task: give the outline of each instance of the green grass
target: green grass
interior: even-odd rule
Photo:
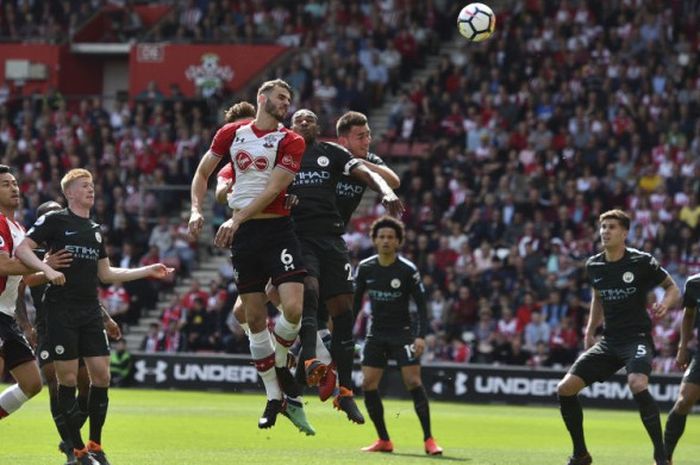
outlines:
[[[482,406],[431,402],[433,433],[446,452],[442,458],[429,458],[423,454],[420,427],[410,401],[384,401],[387,425],[395,446],[395,454],[366,454],[358,450],[376,439],[372,424],[360,426],[350,423],[328,403],[323,404],[315,397],[308,396],[307,413],[319,433],[313,438],[299,434],[283,416],[272,430],[262,431],[256,427],[256,421],[264,406],[264,397],[256,395],[135,390],[112,390],[110,410],[104,434],[104,444],[113,465],[207,465],[289,464],[293,465],[338,464],[347,465],[453,463],[472,465],[563,465],[570,450],[568,435],[555,407]],[[49,415],[47,395],[45,390],[15,414],[0,423],[0,464],[59,465],[63,458],[56,450],[57,436]],[[596,465],[651,464],[651,446],[636,412],[584,409],[587,440]],[[676,465],[700,465],[700,415],[691,416],[674,461]]]

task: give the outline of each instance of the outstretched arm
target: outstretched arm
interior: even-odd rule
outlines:
[[[397,189],[400,185],[400,179],[396,173],[392,169],[385,165],[379,165],[372,162],[368,160],[363,160],[363,164],[371,171],[379,175],[388,185],[392,189]]]
[[[151,278],[162,279],[171,274],[175,270],[160,263],[137,268],[120,268],[110,266],[109,258],[103,258],[98,261],[98,277],[102,283],[107,283],[124,282],[136,280],[144,278]]]
[[[382,203],[392,215],[399,216],[403,213],[404,207],[401,201],[383,178],[373,171],[370,171],[363,162],[354,166],[350,174],[354,178],[363,182],[374,191],[382,194]]]

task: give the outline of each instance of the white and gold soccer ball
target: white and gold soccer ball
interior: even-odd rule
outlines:
[[[488,39],[494,33],[496,22],[496,16],[490,7],[482,3],[472,3],[467,5],[460,11],[457,21],[458,29],[461,35],[471,41],[478,42]]]

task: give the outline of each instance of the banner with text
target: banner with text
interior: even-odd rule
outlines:
[[[132,97],[144,96],[149,83],[153,81],[156,87],[166,98],[170,96],[170,86],[175,83],[186,97],[204,96],[208,97],[223,89],[234,91],[239,89],[285,51],[286,47],[275,45],[198,45],[143,43],[131,47],[129,66],[129,92]]]
[[[480,365],[437,364],[422,367],[424,385],[431,398],[439,400],[475,403],[540,404],[557,404],[556,385],[566,372],[548,369],[538,370]],[[263,387],[248,355],[153,354],[135,353],[133,378],[135,386],[155,388],[206,390],[216,390],[236,392],[261,392]],[[616,375],[606,382],[597,383],[582,392],[584,406],[637,409],[623,375]],[[680,375],[656,375],[651,378],[649,390],[664,410],[670,408],[678,395]],[[397,368],[391,368],[386,371],[381,387],[382,395],[404,398],[408,397]],[[360,369],[357,365],[352,376],[357,390],[363,381]]]

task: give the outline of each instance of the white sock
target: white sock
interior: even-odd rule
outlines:
[[[0,395],[0,408],[9,414],[13,413],[21,407],[24,403],[28,401],[28,397],[23,393],[18,384],[14,384],[3,391]]]
[[[283,314],[281,314],[277,321],[274,328],[274,336],[276,341],[275,348],[275,367],[287,367],[287,355],[290,347],[296,339],[300,328],[300,323],[293,324],[287,320]]]
[[[322,338],[326,335],[330,335],[330,331],[327,329],[317,331],[316,348],[316,355],[318,359],[324,364],[328,365],[332,362],[332,357]]]
[[[275,353],[269,331],[266,329],[257,333],[251,333],[249,336],[251,354],[259,374],[264,384],[268,400],[281,399],[282,395],[274,368]]]

